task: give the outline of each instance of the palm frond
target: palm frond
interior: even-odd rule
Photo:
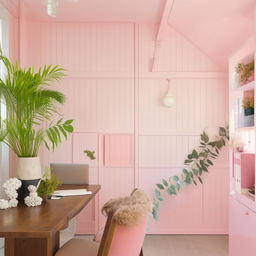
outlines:
[[[57,65],[55,66],[51,65],[45,66],[36,71],[35,71],[34,67],[23,68],[17,63],[11,63],[9,59],[3,55],[0,49],[0,62],[2,62],[6,70],[6,74],[4,79],[0,79],[0,99],[5,102],[7,110],[7,117],[4,122],[5,126],[0,126],[0,141],[1,139],[19,156],[36,156],[42,142],[46,142],[46,137],[52,144],[52,148],[55,149],[57,145],[61,142],[63,135],[66,139],[66,135],[73,129],[71,123],[67,123],[68,121],[51,126],[47,130],[42,129],[42,123],[53,118],[57,112],[56,104],[63,104],[65,101],[65,96],[61,92],[47,88],[53,83],[51,82],[60,80],[65,74],[64,69]]]

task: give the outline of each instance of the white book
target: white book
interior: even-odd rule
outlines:
[[[72,189],[70,190],[58,190],[54,191],[53,196],[65,197],[66,196],[74,196],[85,195],[89,195],[93,193],[90,191],[85,190],[87,189]]]

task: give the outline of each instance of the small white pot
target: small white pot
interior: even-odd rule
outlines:
[[[31,180],[40,179],[42,176],[41,168],[40,159],[39,157],[19,157],[17,161],[17,167],[16,171],[17,177],[18,178],[21,180]]]

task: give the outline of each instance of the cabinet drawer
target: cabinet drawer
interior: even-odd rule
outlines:
[[[243,255],[250,256],[256,256],[256,214],[248,208],[242,204],[231,197],[230,200],[229,236],[229,256],[239,256]]]

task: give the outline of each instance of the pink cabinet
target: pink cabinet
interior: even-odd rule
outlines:
[[[229,231],[229,256],[240,256],[244,255],[249,256],[256,256],[256,213],[252,211],[248,208],[231,197],[230,200],[230,208]]]
[[[233,153],[233,174],[235,182],[235,188],[236,192],[241,193],[242,193],[244,189],[247,189],[253,186],[255,182],[255,176],[254,172],[255,168],[255,154],[249,153]]]

